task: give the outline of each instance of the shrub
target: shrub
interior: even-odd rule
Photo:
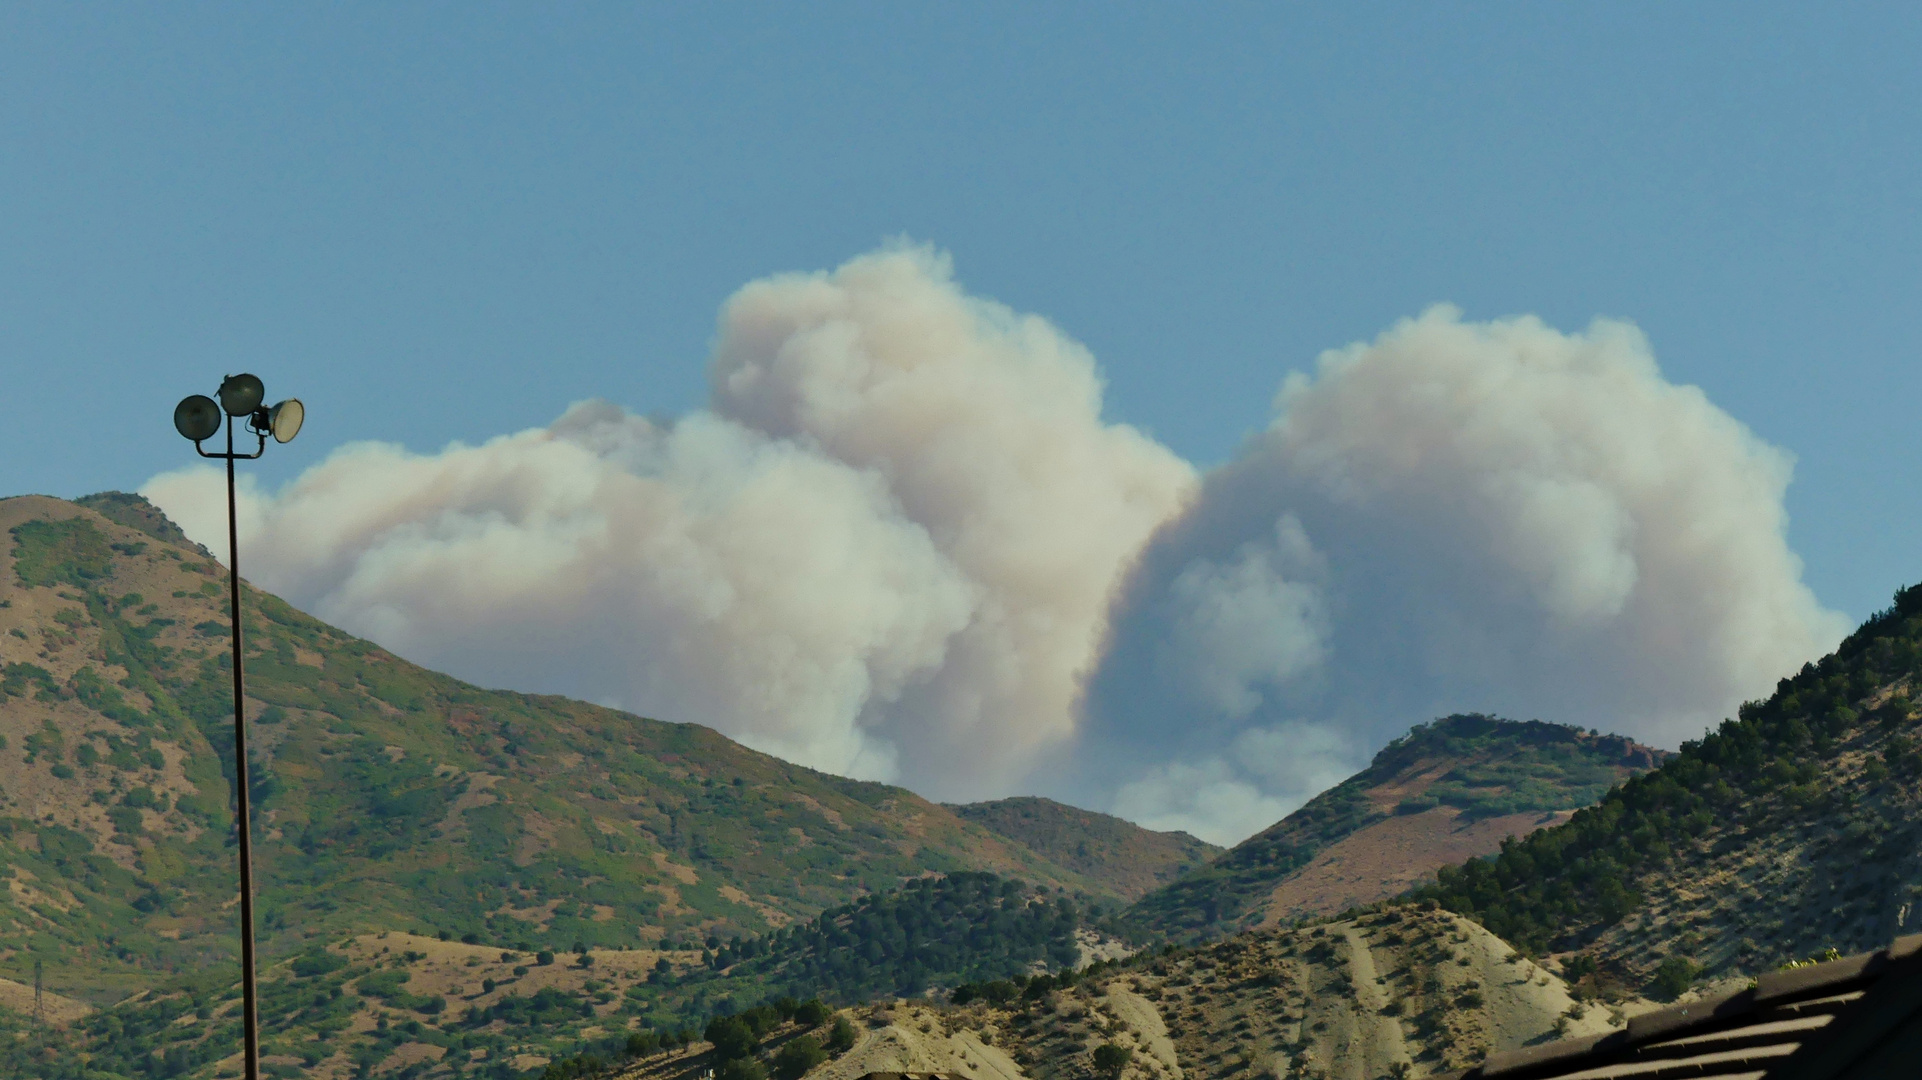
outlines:
[[[853,1047],[856,1037],[854,1027],[845,1016],[836,1016],[824,1047],[828,1052],[837,1056],[844,1053]]]
[[[542,950],[537,953],[536,960],[537,965],[543,966],[552,964],[555,958],[554,953],[548,950]]]
[[[1684,957],[1669,957],[1658,966],[1651,981],[1650,986],[1657,997],[1664,1000],[1672,1000],[1688,990],[1701,970],[1697,965]]]
[[[296,956],[291,963],[292,970],[296,977],[307,978],[326,974],[346,966],[347,959],[337,954],[320,951]]]
[[[1132,1058],[1132,1050],[1112,1043],[1106,1043],[1093,1050],[1093,1064],[1097,1073],[1112,1077],[1118,1077]]]
[[[716,1072],[716,1080],[766,1080],[766,1073],[763,1067],[751,1058],[732,1058],[723,1063]]]
[[[657,1035],[651,1032],[638,1032],[629,1035],[626,1041],[626,1053],[632,1057],[648,1056],[656,1052],[661,1047],[661,1040]]]
[[[808,1035],[802,1035],[786,1043],[775,1056],[773,1063],[775,1075],[783,1080],[796,1080],[828,1059],[828,1055],[816,1039]]]
[[[806,1028],[815,1028],[826,1022],[832,1014],[828,1007],[818,998],[812,998],[799,1004],[793,1014],[794,1021]]]
[[[758,1045],[758,1039],[745,1021],[735,1016],[719,1017],[710,1022],[705,1029],[704,1038],[714,1046],[716,1055],[724,1060],[750,1057]]]

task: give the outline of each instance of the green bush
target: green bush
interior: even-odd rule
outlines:
[[[846,1052],[853,1047],[856,1040],[856,1031],[846,1016],[837,1016],[826,1041],[825,1048],[828,1052],[837,1056]]]
[[[1669,957],[1658,966],[1649,985],[1653,993],[1660,1000],[1673,1000],[1690,988],[1701,969],[1691,961],[1682,957]]]
[[[751,1058],[734,1058],[726,1061],[716,1070],[716,1080],[766,1080],[766,1071],[759,1063]]]
[[[715,1054],[723,1060],[750,1057],[758,1047],[758,1040],[748,1024],[739,1017],[725,1016],[711,1020],[704,1031],[704,1038],[714,1046]]]
[[[818,998],[811,998],[799,1004],[793,1015],[793,1019],[804,1028],[815,1028],[826,1022],[831,1015],[831,1010]]]
[[[337,954],[320,951],[301,955],[294,958],[291,964],[295,977],[308,978],[327,974],[346,966],[347,959]]]
[[[828,1059],[827,1053],[816,1039],[808,1035],[802,1035],[785,1043],[775,1056],[773,1062],[775,1076],[783,1080],[796,1080]]]
[[[1132,1058],[1132,1050],[1112,1043],[1106,1043],[1093,1050],[1093,1065],[1097,1073],[1111,1077],[1118,1077]]]

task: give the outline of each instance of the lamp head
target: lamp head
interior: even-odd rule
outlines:
[[[267,429],[277,442],[284,444],[289,442],[297,435],[304,419],[304,407],[300,399],[288,399],[273,406],[268,410]]]
[[[221,406],[228,415],[238,417],[251,415],[260,407],[264,397],[264,387],[259,377],[244,373],[226,377],[218,391]]]
[[[221,408],[213,399],[203,395],[193,395],[184,399],[177,405],[174,415],[174,421],[177,431],[184,437],[197,443],[214,435],[219,429],[222,421]]]

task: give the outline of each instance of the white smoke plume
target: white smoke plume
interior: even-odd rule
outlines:
[[[707,409],[662,424],[596,401],[577,405],[550,427],[423,455],[379,443],[346,446],[277,493],[245,492],[242,568],[254,582],[412,659],[488,684],[566,693],[666,719],[698,721],[787,759],[960,800],[1035,790],[1226,842],[1256,831],[1357,766],[1382,742],[1437,712],[1471,709],[1592,724],[1672,745],[1836,642],[1844,626],[1803,587],[1781,509],[1790,463],[1691,388],[1665,382],[1639,332],[1615,322],[1565,336],[1529,318],[1474,325],[1439,307],[1284,384],[1271,427],[1207,477],[1131,427],[1103,421],[1100,378],[1089,352],[1044,321],[965,294],[933,251],[892,247],[827,273],[773,277],[744,287],[722,309]],[[204,468],[155,477],[142,491],[218,551],[225,497],[218,474]]]
[[[1098,773],[1144,776],[1127,789],[1134,818],[1161,825],[1209,820],[1202,835],[1247,835],[1326,785],[1327,760],[1357,769],[1371,751],[1417,722],[1454,711],[1483,711],[1596,726],[1673,747],[1838,642],[1847,624],[1815,601],[1786,542],[1783,501],[1792,463],[1690,387],[1665,382],[1640,331],[1605,319],[1580,334],[1562,334],[1529,317],[1473,325],[1440,306],[1365,343],[1324,354],[1314,376],[1292,375],[1278,393],[1273,424],[1205,482],[1202,495],[1154,540],[1114,614],[1113,636],[1090,691],[1085,745]],[[1290,740],[1300,760],[1285,774],[1246,746],[1248,732],[1308,729],[1327,737]],[[1212,772],[1209,786],[1178,780],[1184,768]]]
[[[249,579],[404,656],[484,683],[567,693],[667,719],[700,721],[754,746],[825,770],[908,783],[933,796],[1012,792],[1037,754],[1072,737],[1078,688],[1095,661],[1112,587],[1128,561],[1195,486],[1193,469],[1137,431],[1101,421],[1101,386],[1091,354],[1045,322],[962,294],[944,259],[925,249],[895,248],[857,259],[830,274],[788,275],[750,284],[725,304],[711,366],[712,406],[664,427],[600,402],[576,406],[551,427],[422,456],[388,445],[347,446],[270,498],[249,493],[242,551]],[[225,492],[211,469],[159,476],[142,489],[196,537],[219,536]]]

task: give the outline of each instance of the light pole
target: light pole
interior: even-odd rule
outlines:
[[[177,405],[173,422],[181,435],[193,441],[200,456],[226,461],[229,538],[229,588],[231,631],[240,890],[245,1080],[259,1080],[259,1054],[248,775],[242,660],[241,608],[237,562],[237,520],[235,500],[235,460],[260,458],[269,435],[282,444],[292,440],[304,420],[304,406],[296,398],[265,408],[262,380],[251,374],[227,375],[217,392],[220,401],[201,395],[188,396]],[[257,450],[249,455],[234,451],[234,420],[244,416],[248,431],[258,437]],[[224,414],[227,440],[225,453],[208,453],[200,444],[218,432]]]

